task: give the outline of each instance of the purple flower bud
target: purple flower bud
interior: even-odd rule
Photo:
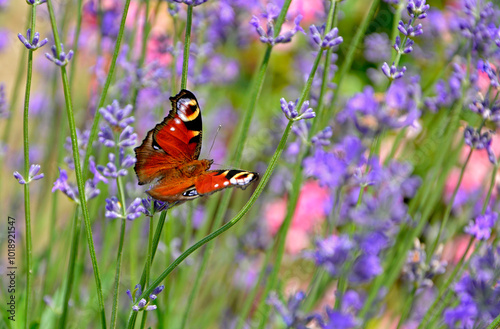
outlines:
[[[24,45],[27,49],[34,51],[42,47],[48,42],[47,38],[46,38],[41,41],[40,40],[40,34],[37,32],[34,34],[32,42],[31,39],[31,29],[28,29],[26,38],[20,33],[18,33],[18,37],[19,39]]]
[[[406,70],[406,68],[404,65],[399,71],[394,64],[390,67],[389,66],[385,61],[382,67],[382,72],[391,80],[393,80],[401,78]]]
[[[139,308],[143,308],[146,304],[147,303],[146,299],[142,298],[137,305]]]
[[[57,55],[57,49],[55,45],[51,46],[52,55],[48,53],[45,54],[46,58],[53,62],[54,63],[59,66],[66,66],[72,58],[73,54],[73,52],[74,51],[70,50],[67,55],[64,51],[64,49],[63,44],[60,44],[61,48],[61,52]]]
[[[431,7],[427,3],[426,5],[426,0],[409,0],[408,2],[407,9],[409,16],[413,18],[424,19],[427,15],[426,11]]]
[[[149,305],[144,309],[147,311],[149,311],[157,309],[157,306],[155,305]]]
[[[19,184],[22,184],[23,185],[27,183],[24,178],[19,172],[15,171],[13,174],[14,178],[16,178],[18,180]]]

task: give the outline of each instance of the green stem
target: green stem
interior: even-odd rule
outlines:
[[[350,45],[344,62],[340,69],[339,75],[336,75],[337,81],[337,86],[331,104],[330,111],[332,112],[331,117],[335,117],[336,113],[341,108],[337,105],[337,101],[342,84],[347,73],[350,69],[354,58],[354,54],[366,31],[369,22],[373,16],[379,4],[380,0],[373,0],[369,10],[360,25]]]
[[[61,67],[61,75],[63,87],[71,139],[72,149],[79,196],[80,205],[84,219],[90,256],[93,267],[99,305],[98,304],[101,321],[102,328],[106,328],[106,324],[104,302],[102,292],[102,286],[94,246],[88,208],[86,198],[84,177],[81,169],[78,142],[76,132],[76,128],[68,78],[65,66]],[[59,35],[57,29],[53,7],[52,0],[47,0],[47,4],[56,48],[58,55],[61,51],[61,48]]]
[[[59,321],[59,328],[66,328],[66,322],[68,314],[69,302],[71,296],[74,279],[75,268],[76,260],[78,256],[79,243],[78,243],[80,235],[81,227],[81,222],[79,219],[79,206],[77,206],[74,214],[72,236],[76,236],[78,238],[71,241],[70,253],[68,267],[68,271],[65,282],[63,308],[60,320]],[[56,195],[54,192],[54,196]]]
[[[30,164],[29,153],[29,105],[32,80],[33,58],[33,50],[28,50],[27,76],[24,103],[23,128],[23,139],[24,161],[24,177],[26,181],[24,185],[24,197],[26,241],[26,289],[25,312],[25,328],[30,328],[29,319],[31,306],[32,282],[33,273],[32,254],[31,218],[30,209],[30,200],[29,177]],[[36,11],[36,5],[31,5],[31,19],[30,23],[31,35],[29,42],[32,42],[35,33]]]
[[[145,286],[148,286],[150,278],[150,271],[152,263],[152,256],[153,236],[154,218],[152,215],[149,220],[149,224],[148,245],[148,253],[145,266],[146,273],[146,277]],[[147,321],[147,316],[149,312],[143,312],[143,316],[141,324],[141,329],[144,329]]]
[[[116,323],[118,310],[118,304],[120,293],[119,291],[122,261],[124,238],[125,237],[126,221],[125,196],[122,182],[121,181],[121,177],[117,177],[116,181],[117,185],[118,195],[120,202],[122,206],[122,214],[120,234],[118,249],[116,265],[113,302],[111,320],[110,324],[110,328],[114,329],[116,327]]]
[[[189,56],[191,37],[192,18],[193,12],[193,6],[189,5],[188,4],[187,15],[186,27],[184,47],[183,60],[182,74],[181,81],[181,89],[186,89],[187,83],[188,72]]]
[[[472,155],[474,149],[471,148],[465,161],[462,167],[458,181],[451,198],[448,203],[443,220],[441,221],[438,233],[430,250],[429,255],[428,261],[430,261],[431,257],[434,253],[439,243],[443,228],[445,227],[450,216],[452,208],[454,201],[459,189],[467,166]]]
[[[175,260],[167,268],[143,293],[139,299],[149,295],[155,287],[157,287],[179,264],[191,254],[202,246],[228,230],[242,219],[244,215],[248,212],[265,188],[276,165],[284,149],[292,127],[292,123],[291,120],[288,124],[280,141],[276,151],[271,159],[270,163],[259,184],[249,200],[236,216],[229,221],[224,225],[212,233],[202,239],[185,251]],[[131,311],[127,327],[130,329],[135,321],[138,312]]]
[[[415,298],[417,287],[415,284],[410,294],[411,295],[406,298],[406,301],[403,309],[396,329],[399,329],[405,321],[409,313],[412,308]]]

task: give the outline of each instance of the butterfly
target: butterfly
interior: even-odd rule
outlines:
[[[164,120],[148,132],[141,145],[134,148],[137,160],[134,168],[138,178],[139,185],[150,184],[151,188],[145,192],[155,199],[173,204],[177,204],[219,191],[229,187],[238,187],[244,189],[251,183],[258,179],[258,173],[235,169],[219,170],[209,170],[214,160],[198,159],[201,150],[202,134],[202,119],[200,107],[194,93],[184,89],[175,96],[171,97],[172,109]]]

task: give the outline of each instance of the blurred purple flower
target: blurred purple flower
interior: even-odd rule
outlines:
[[[382,273],[382,268],[381,263],[379,257],[373,254],[363,254],[356,259],[353,265],[349,274],[349,281],[356,283],[365,283],[370,281],[376,276]]]
[[[330,275],[335,276],[339,275],[342,267],[347,259],[350,257],[351,250],[353,249],[354,245],[350,240],[348,236],[344,235],[338,236],[333,235],[327,238],[316,242],[316,249],[313,251],[309,251],[305,253],[305,257],[314,259],[316,264],[323,267],[328,271]]]
[[[4,10],[8,7],[9,3],[10,0],[0,0],[0,11]]]
[[[10,41],[9,38],[10,34],[11,34],[9,30],[5,29],[0,29],[0,53],[4,51],[7,47],[8,46]]]
[[[348,120],[352,121],[360,132],[364,134],[377,134],[386,129],[396,129],[411,125],[420,116],[420,112],[417,107],[417,101],[418,95],[413,95],[413,89],[417,83],[411,82],[397,81],[391,85],[386,94],[385,104],[376,98],[374,91],[371,87],[367,87],[360,93],[355,94],[347,103],[344,110],[340,112],[337,118],[341,124]]]
[[[27,184],[34,180],[39,180],[43,178],[44,174],[43,173],[37,174],[40,170],[40,165],[36,164],[32,164],[29,169],[28,178],[26,179],[18,172],[16,171],[13,173],[14,177],[18,180],[19,184]]]
[[[406,24],[405,25],[403,21],[400,21],[398,26],[398,30],[404,35],[408,37],[414,37],[423,34],[422,24],[419,24],[415,26],[411,26],[410,24]]]
[[[331,309],[327,307],[326,309],[327,317],[326,321],[321,320],[320,325],[322,329],[347,329],[357,327],[358,323],[352,315],[347,313]]]
[[[480,215],[475,218],[475,220],[470,222],[468,226],[465,227],[465,232],[473,236],[478,240],[486,240],[490,238],[492,229],[495,225],[498,217],[498,213],[488,210],[484,215]]]
[[[321,131],[311,138],[311,143],[318,147],[321,146],[325,146],[330,145],[332,136],[333,136],[332,127],[328,126]]]
[[[485,97],[479,92],[469,105],[470,110],[480,115],[483,120],[488,120],[495,123],[498,127],[500,124],[500,102],[496,101],[493,103],[490,101],[489,96]]]
[[[280,315],[283,320],[288,328],[306,329],[309,327],[305,326],[311,321],[317,317],[313,314],[307,315],[303,314],[299,309],[302,302],[306,297],[304,292],[300,291],[295,294],[290,296],[286,305],[280,300],[278,296],[275,292],[271,292],[267,300],[267,303],[273,306]]]
[[[364,55],[367,60],[374,63],[378,63],[389,60],[391,56],[390,50],[391,46],[390,41],[386,33],[373,33],[365,37],[364,44]]]
[[[469,271],[463,275],[460,281],[455,285],[454,289],[459,303],[455,307],[447,309],[444,314],[444,320],[447,325],[451,327],[472,328],[482,328],[487,327],[500,312],[500,287],[498,283],[500,279],[500,248],[491,245],[482,247],[479,253],[471,257],[470,262]]]
[[[94,181],[93,179],[94,184],[97,184],[102,181],[103,183],[107,184],[108,182],[107,178],[100,174],[96,167],[95,161],[93,156],[90,156],[89,161],[89,170],[94,176]]]
[[[5,118],[9,116],[7,98],[5,92],[5,85],[2,83],[0,83],[0,118]]]
[[[77,127],[76,129],[77,141],[79,152],[80,158],[82,159],[85,154],[85,152],[88,142],[90,134],[90,130],[86,130],[82,133]],[[67,164],[70,169],[74,170],[74,162],[72,146],[72,141],[71,137],[66,137],[66,141],[64,146],[69,155],[64,158],[65,163]]]
[[[99,111],[105,120],[112,126],[119,127],[123,129],[127,126],[133,123],[135,120],[133,116],[129,116],[133,108],[130,104],[121,109],[117,100],[114,100],[111,105],[109,105],[104,108],[100,108]]]
[[[25,37],[20,33],[18,33],[18,37],[20,41],[24,44],[27,49],[33,51],[38,49],[44,46],[48,41],[48,39],[46,38],[40,41],[40,36],[39,32],[35,32],[32,40],[31,37],[31,29],[29,29],[28,28],[26,37]]]
[[[441,246],[437,249],[435,254],[431,256],[431,260],[428,261],[425,249],[425,245],[421,244],[419,240],[415,238],[414,246],[408,253],[406,262],[402,269],[403,277],[410,283],[412,287],[424,288],[433,286],[433,282],[432,279],[437,275],[442,274],[446,271],[447,261],[441,261],[441,256],[443,248]]]
[[[66,66],[72,58],[73,56],[73,50],[71,50],[66,54],[64,50],[63,44],[61,42],[61,51],[58,56],[56,46],[54,45],[51,47],[52,55],[48,53],[45,54],[46,58],[53,62],[54,63],[59,66]]]
[[[68,182],[68,177],[67,172],[63,169],[59,168],[60,174],[59,178],[55,181],[52,190],[52,192],[59,190],[69,198],[79,204],[79,192],[77,187],[73,184]],[[96,197],[100,194],[100,190],[96,186],[99,180],[93,179],[88,179],[85,184],[85,192],[86,200],[88,201]]]
[[[137,135],[134,131],[134,129],[130,126],[125,127],[118,137],[118,142],[115,141],[115,136],[112,130],[109,126],[103,126],[98,133],[98,141],[107,147],[114,147],[117,145],[122,148],[125,147],[130,147],[135,145],[137,140]]]
[[[491,132],[488,131],[483,133],[478,132],[477,130],[470,126],[468,126],[464,131],[464,140],[466,144],[472,148],[479,150],[491,148],[492,137]]]
[[[121,218],[125,218],[128,220],[133,220],[141,216],[141,214],[146,211],[142,205],[142,201],[139,197],[133,200],[123,215],[122,206],[117,197],[114,196],[109,199],[106,199],[106,203],[105,210],[106,208],[105,216],[110,219]]]
[[[197,6],[202,4],[208,1],[209,0],[170,0],[178,3],[183,3],[190,6]]]

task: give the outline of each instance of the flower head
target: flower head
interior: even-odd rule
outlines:
[[[139,217],[145,210],[141,202],[141,198],[136,198],[129,206],[125,212],[123,212],[122,204],[119,202],[117,197],[114,196],[109,199],[106,199],[106,203],[105,210],[106,208],[105,216],[110,219],[121,218],[125,218],[128,220],[133,220]]]
[[[498,214],[489,210],[483,215],[480,215],[475,218],[475,220],[471,221],[468,226],[465,227],[465,232],[469,234],[479,240],[486,240],[490,238],[492,229],[495,225],[497,221]]]
[[[183,3],[189,6],[197,6],[202,4],[208,1],[209,0],[170,0],[177,3]]]
[[[414,247],[408,253],[406,262],[402,270],[404,279],[420,288],[431,287],[433,283],[432,279],[437,275],[444,273],[448,262],[440,260],[443,249],[441,245],[428,263],[424,244],[421,244],[419,240],[415,238]]]
[[[304,101],[301,106],[300,113],[297,111],[298,99],[294,102],[289,102],[287,103],[285,99],[281,98],[280,102],[281,104],[281,108],[286,117],[290,120],[296,121],[304,119],[311,119],[315,117],[315,113],[312,108],[309,108],[309,101]]]
[[[122,129],[126,128],[128,125],[132,124],[135,120],[133,116],[129,116],[133,108],[132,105],[128,105],[123,108],[124,109],[120,108],[118,101],[114,100],[111,105],[109,105],[104,108],[100,108],[99,111],[103,117],[111,126],[118,127]]]
[[[430,7],[427,3],[426,5],[426,0],[409,0],[408,3],[407,7],[408,15],[413,18],[424,19],[427,15],[427,11]]]
[[[30,167],[27,180],[18,172],[16,170],[13,175],[17,179],[20,184],[27,184],[34,180],[38,180],[43,179],[44,175],[43,173],[37,174],[40,170],[40,165],[36,164],[32,164]]]
[[[294,20],[294,28],[291,30],[279,35],[275,37],[274,20],[277,16],[268,12],[268,13],[262,16],[267,17],[267,32],[261,27],[259,18],[257,16],[253,16],[250,23],[256,30],[256,31],[260,37],[260,42],[269,44],[273,46],[279,43],[286,43],[290,42],[292,38],[296,33],[300,32],[305,33],[303,29],[299,25],[302,19],[302,15],[298,15]]]
[[[45,54],[47,59],[48,59],[54,63],[59,66],[66,66],[72,58],[73,56],[73,50],[70,50],[67,54],[64,52],[64,48],[62,42],[61,44],[61,51],[58,55],[56,46],[54,44],[51,48],[52,54],[47,53]]]
[[[322,266],[333,276],[336,276],[340,274],[340,270],[347,259],[350,256],[351,250],[354,246],[353,242],[350,241],[349,237],[344,235],[340,236],[335,236],[333,235],[327,238],[316,242],[316,249],[312,252],[306,253],[306,256],[314,259],[317,265]]]
[[[343,42],[343,38],[338,35],[338,28],[333,28],[330,32],[326,33],[322,38],[322,36],[325,32],[325,27],[323,26],[318,29],[315,25],[311,25],[310,28],[311,37],[314,42],[322,48],[325,49],[331,48],[337,46]]]
[[[382,72],[391,80],[399,79],[399,78],[403,77],[404,74],[406,70],[406,66],[404,66],[400,69],[397,68],[394,64],[394,62],[389,68],[389,66],[385,61],[382,67]]]
[[[26,37],[24,37],[20,32],[18,35],[19,40],[23,43],[28,50],[32,50],[33,51],[44,46],[48,41],[48,39],[46,38],[40,41],[40,36],[39,32],[35,32],[35,33],[32,40],[31,37],[31,29],[29,29],[28,28]]]
[[[109,153],[108,156],[109,161],[106,166],[98,165],[96,169],[106,177],[116,178],[120,176],[127,176],[127,169],[134,165],[136,161],[136,158],[129,154],[125,156],[125,152],[124,148],[119,148],[119,154],[118,161],[116,161],[116,157],[114,153]]]
[[[307,324],[317,316],[313,314],[307,315],[303,314],[299,309],[302,302],[306,297],[304,292],[300,291],[290,296],[286,305],[281,301],[276,293],[271,292],[267,300],[267,303],[273,306],[280,315],[283,320],[288,328],[307,329]]]

